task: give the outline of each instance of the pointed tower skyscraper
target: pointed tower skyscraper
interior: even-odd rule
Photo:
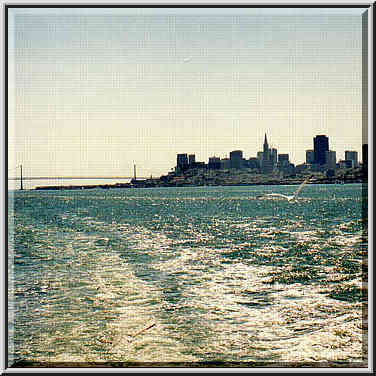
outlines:
[[[264,160],[269,160],[270,152],[269,153],[269,148],[267,140],[267,136],[265,132],[265,137],[264,141],[263,152]]]
[[[273,168],[273,165],[271,157],[271,151],[268,144],[266,133],[265,132],[265,136],[263,150],[263,159],[261,165],[261,169],[264,174],[268,174],[272,172]]]

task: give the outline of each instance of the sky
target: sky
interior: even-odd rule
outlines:
[[[344,158],[344,150],[357,150],[361,161],[362,131],[362,14],[366,9],[233,8],[181,9],[166,8],[66,9],[10,8],[9,12],[8,57],[9,86],[8,91],[8,176],[22,163],[25,176],[132,176],[136,164],[138,176],[158,176],[168,173],[176,164],[176,153],[196,154],[196,161],[207,161],[210,156],[228,157],[231,150],[242,150],[245,158],[255,157],[262,149],[265,132],[271,146],[277,148],[278,153],[288,153],[293,164],[305,163],[305,151],[313,148],[313,137],[322,133],[329,137],[329,149],[337,151],[337,161]]]

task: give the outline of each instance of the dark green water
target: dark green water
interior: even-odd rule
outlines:
[[[364,262],[368,257],[366,221],[362,207],[367,197],[362,198],[362,185],[307,185],[296,202],[256,199],[261,193],[274,192],[290,194],[297,188],[292,186],[220,187],[70,191],[18,191],[9,193],[9,360],[68,361],[211,361],[262,361],[267,362],[360,361],[364,355],[362,308],[367,300],[367,268]]]

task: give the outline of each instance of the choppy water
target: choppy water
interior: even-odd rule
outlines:
[[[359,362],[366,356],[366,321],[362,315],[367,299],[367,231],[367,217],[363,218],[362,203],[366,204],[367,193],[359,185],[307,185],[297,203],[275,200],[260,200],[256,198],[262,192],[292,193],[296,186],[220,187],[92,190],[88,191],[9,192],[9,344],[10,360],[67,361],[89,361],[192,362],[217,360],[224,361],[303,362],[338,361]]]

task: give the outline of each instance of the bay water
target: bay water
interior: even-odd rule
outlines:
[[[366,355],[367,329],[367,265],[368,251],[367,214],[367,190],[360,184],[330,185],[306,185],[296,201],[258,199],[261,194],[273,192],[292,195],[297,186],[192,187],[176,188],[39,191],[8,191],[8,245],[9,361],[29,360],[45,362],[99,362],[103,361],[138,362],[265,362],[361,362]]]

